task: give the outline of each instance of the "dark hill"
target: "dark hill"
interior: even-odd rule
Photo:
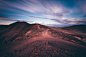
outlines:
[[[0,31],[5,29],[9,27],[9,25],[0,25]]]
[[[86,25],[75,25],[73,26],[61,28],[67,30],[73,31],[77,32],[75,31],[79,32],[86,33]]]
[[[7,42],[15,40],[16,38],[20,38],[20,40],[26,35],[24,34],[30,30],[35,31],[37,31],[36,33],[40,31],[41,30],[38,30],[38,26],[41,28],[48,28],[48,27],[43,25],[37,24],[29,24],[26,22],[17,22],[13,23],[7,26],[5,25],[0,26],[3,28],[0,28],[0,29],[4,29],[0,31],[0,42]],[[34,32],[31,33],[34,34]]]

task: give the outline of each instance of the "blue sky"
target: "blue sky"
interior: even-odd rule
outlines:
[[[19,21],[25,21],[32,24],[33,23],[37,23],[49,26],[67,26],[76,25],[85,24],[86,26],[86,0],[0,0],[0,24],[7,24],[7,25],[14,22]]]

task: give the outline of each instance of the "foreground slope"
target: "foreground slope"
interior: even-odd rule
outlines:
[[[1,40],[0,49],[0,57],[85,57],[86,55],[86,47],[85,45],[86,43],[81,40],[84,39],[85,39],[86,35],[85,33],[73,33],[73,32],[61,29],[57,29],[53,28],[38,24],[28,24],[24,22],[17,22],[15,23],[10,25],[9,28],[6,29],[0,32],[1,33],[0,42]]]

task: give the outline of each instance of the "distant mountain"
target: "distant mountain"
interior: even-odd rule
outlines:
[[[76,25],[72,26],[61,28],[67,30],[80,32],[85,33],[86,33],[86,25]]]

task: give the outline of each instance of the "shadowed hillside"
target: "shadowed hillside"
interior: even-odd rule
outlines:
[[[0,25],[0,31],[1,31],[9,27],[9,25]]]
[[[86,33],[86,25],[75,25],[73,26],[61,28],[63,29],[73,31],[79,32]]]

